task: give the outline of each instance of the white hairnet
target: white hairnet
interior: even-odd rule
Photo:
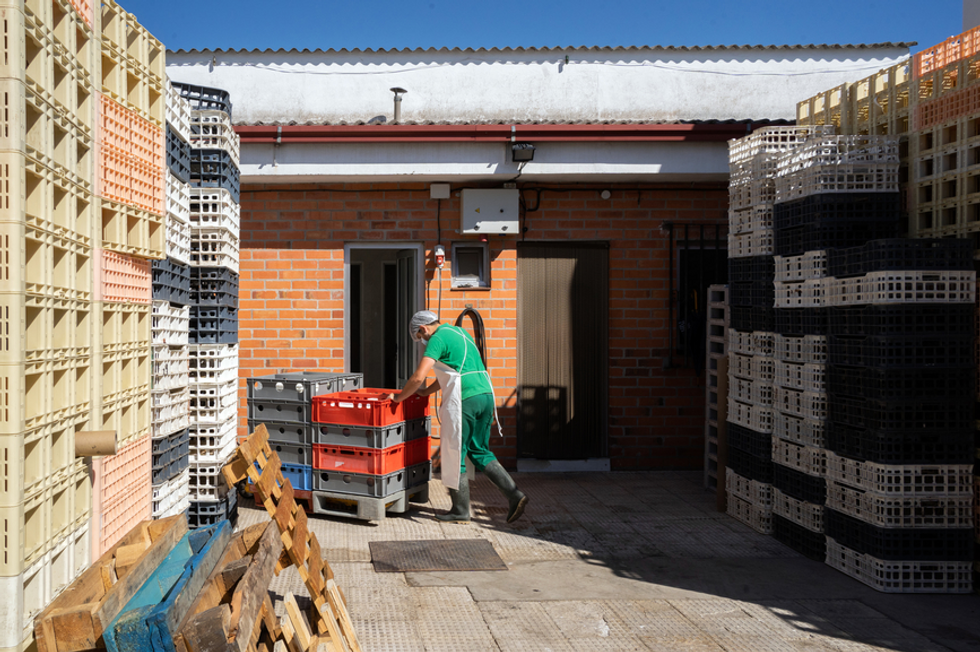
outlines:
[[[418,341],[418,331],[421,326],[427,325],[435,322],[439,320],[438,314],[428,310],[423,310],[414,314],[410,321],[410,335],[414,340]]]

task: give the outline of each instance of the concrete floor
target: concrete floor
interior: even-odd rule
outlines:
[[[342,588],[364,652],[592,651],[867,652],[881,650],[913,652],[980,651],[980,595],[883,595],[822,564],[810,560],[714,509],[714,495],[701,488],[701,472],[514,474],[516,481],[532,500],[524,517],[509,527],[505,522],[504,500],[482,474],[472,483],[475,523],[464,525],[438,523],[431,514],[450,508],[448,493],[437,480],[431,483],[430,502],[378,523],[315,517],[309,521]],[[370,562],[369,541],[471,538],[487,538],[510,569],[506,571],[375,573]],[[290,591],[299,596],[306,593],[294,570],[286,570],[269,587],[278,597]],[[245,501],[240,507],[240,527],[268,518]]]

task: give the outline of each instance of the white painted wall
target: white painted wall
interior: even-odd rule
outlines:
[[[393,95],[388,89],[397,85],[409,90],[402,103],[402,122],[472,123],[707,120],[716,119],[795,119],[795,103],[843,82],[856,80],[909,57],[909,48],[898,45],[886,47],[742,47],[695,49],[654,48],[497,50],[307,51],[169,51],[166,68],[171,79],[229,90],[234,102],[234,123],[353,123],[393,118]]]

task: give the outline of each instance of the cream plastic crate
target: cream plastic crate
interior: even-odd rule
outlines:
[[[234,201],[230,192],[222,188],[203,188],[191,187],[190,192],[190,204],[189,217],[192,227],[198,229],[226,229],[237,239],[240,234],[241,209],[240,204]]]
[[[765,509],[771,509],[773,490],[772,485],[748,479],[736,473],[730,467],[726,472],[726,492],[752,505]]]
[[[810,503],[796,499],[783,493],[777,488],[772,489],[773,513],[783,517],[799,525],[812,532],[824,532],[824,506]]]
[[[92,289],[95,277],[95,265],[91,248],[64,235],[59,236],[20,221],[0,223],[0,292],[14,294],[26,293],[41,298],[64,300],[91,301],[93,297]]]
[[[737,353],[754,356],[759,356],[773,358],[775,350],[774,346],[775,334],[761,331],[745,332],[737,331],[734,329],[729,329],[729,351],[733,353]]]
[[[818,308],[827,305],[827,284],[824,279],[810,279],[805,281],[793,282],[774,282],[774,308]]]
[[[799,470],[807,475],[822,478],[827,476],[827,451],[823,449],[802,445],[773,436],[772,443],[772,461],[777,464]]]
[[[773,255],[774,235],[771,230],[764,230],[738,234],[728,233],[728,258],[740,258]]]
[[[151,504],[151,513],[155,519],[164,518],[164,514],[170,515],[182,511],[179,506],[184,505],[184,510],[189,502],[189,477],[190,471],[188,467],[175,477],[168,481],[159,485],[152,485]]]
[[[183,98],[167,79],[165,82],[165,114],[166,122],[170,124],[171,128],[184,142],[189,144],[191,141],[190,126],[191,112],[192,110],[189,102]]]
[[[732,377],[738,377],[747,380],[754,380],[771,383],[774,379],[774,371],[775,359],[758,355],[752,356],[732,353],[729,357],[729,372]]]
[[[810,447],[821,448],[825,447],[825,421],[804,418],[798,415],[783,412],[776,410],[773,417],[773,434],[777,437]]]
[[[900,160],[899,155],[899,137],[895,135],[821,135],[807,140],[799,146],[780,155],[777,166],[779,175],[791,175],[814,167],[843,165],[878,164],[898,164]]]
[[[888,496],[943,496],[952,497],[973,495],[972,465],[888,465],[852,460],[827,451],[827,478],[843,485]]]
[[[226,229],[206,228],[192,228],[191,241],[191,258],[190,265],[198,267],[225,267],[236,273],[239,273],[239,236]]]
[[[758,532],[765,534],[772,534],[773,529],[772,524],[772,510],[771,506],[767,507],[756,506],[743,499],[733,495],[729,495],[727,499],[727,513],[736,519],[747,525]]]
[[[218,110],[192,110],[190,118],[190,143],[194,148],[205,149],[223,149],[229,153],[234,164],[240,167],[240,138],[233,128],[229,117],[226,112]]]
[[[728,420],[739,425],[743,426],[760,433],[772,433],[772,419],[773,411],[771,408],[754,405],[737,401],[732,396],[728,396]]]
[[[916,303],[974,303],[976,295],[976,273],[972,271],[886,271],[869,273],[862,277],[843,279],[835,279],[830,288],[830,301],[828,305],[835,306],[866,305],[886,305]]]
[[[176,347],[166,346],[152,346],[151,386],[154,391],[179,389],[188,387],[190,382],[189,369],[189,362],[190,358],[189,347],[185,345]]]
[[[151,347],[147,344],[141,348],[125,352],[107,352],[102,355],[101,366],[101,395],[104,405],[119,401],[134,399],[146,396],[150,390],[151,376]]]
[[[729,159],[731,164],[737,164],[750,161],[757,156],[764,154],[777,154],[792,150],[814,137],[834,134],[835,128],[831,125],[822,125],[818,126],[781,126],[765,127],[755,130],[749,135],[729,141]]]
[[[181,181],[177,177],[172,174],[168,173],[166,182],[167,186],[166,203],[167,214],[181,224],[190,224],[190,185]]]
[[[15,507],[24,503],[27,497],[36,495],[46,489],[64,486],[68,479],[85,468],[83,461],[75,456],[74,447],[76,433],[87,428],[88,420],[87,415],[81,414],[73,418],[66,419],[40,427],[22,434],[0,435],[0,459],[5,460],[0,479],[6,488],[0,495],[0,507]]]
[[[887,496],[846,486],[831,480],[827,484],[827,506],[840,512],[881,528],[969,528],[973,526],[972,496]]]
[[[153,301],[152,306],[151,323],[152,343],[153,347],[162,346],[187,346],[189,341],[189,328],[190,306],[173,306],[169,301]]]
[[[149,397],[148,393],[120,399],[111,403],[103,403],[102,410],[102,430],[116,430],[119,446],[124,446],[144,438],[149,439],[150,427],[150,418]]]
[[[801,255],[793,256],[774,256],[775,282],[787,283],[826,278],[828,268],[828,255],[826,251],[809,251]]]
[[[103,352],[130,352],[148,346],[151,341],[151,303],[139,304],[116,302],[98,302],[92,304],[96,327],[100,326],[101,344]]]
[[[92,321],[91,306],[89,302],[38,296],[27,294],[0,294],[0,365],[14,365],[28,363],[42,363],[91,357],[91,327]]]
[[[807,419],[816,420],[825,420],[827,413],[827,393],[820,393],[804,391],[800,391],[779,386],[775,386],[773,404],[775,410]]]
[[[788,362],[807,363],[827,363],[827,336],[821,335],[789,336],[777,334],[774,337],[774,350],[773,357],[777,360]]]
[[[89,358],[67,358],[58,360],[29,361],[21,364],[0,364],[0,435],[19,434],[77,416],[81,412],[89,409],[91,396],[87,393],[93,378]]]
[[[0,577],[0,592],[4,597],[4,608],[0,610],[0,648],[19,648],[22,642],[32,638],[34,618],[56,597],[90,565],[90,525],[85,522],[64,535],[55,547],[40,557],[19,575]]]
[[[165,257],[165,227],[163,214],[166,210],[164,170],[160,174],[160,188],[146,186],[143,199],[150,201],[149,193],[160,193],[160,215],[103,197],[99,199],[101,219],[101,247],[127,255],[149,259],[161,259]],[[151,199],[156,204],[156,197]]]
[[[729,233],[742,234],[753,232],[762,232],[767,231],[771,232],[773,228],[773,206],[765,204],[750,207],[746,209],[729,211]]]
[[[181,264],[188,265],[190,261],[191,229],[189,224],[180,222],[173,215],[168,213],[166,220],[166,242],[165,249],[167,257]]]
[[[238,345],[191,345],[189,349],[190,353],[190,380],[191,384],[199,383],[213,385],[231,383],[237,383],[239,363]]]
[[[736,377],[731,377],[729,387],[730,395],[737,401],[764,407],[771,407],[773,404],[773,387],[771,383],[760,381],[749,380]]]
[[[883,593],[968,593],[972,591],[972,562],[933,562],[881,560],[844,547],[828,536],[826,543],[827,547],[826,564]]]

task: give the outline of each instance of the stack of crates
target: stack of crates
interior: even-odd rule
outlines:
[[[189,197],[190,105],[173,88],[168,79],[166,86],[166,158],[168,169],[166,185],[166,206],[165,259],[153,263],[152,348],[152,398],[151,435],[153,443],[152,460],[152,517],[161,518],[187,512],[189,505],[189,429],[190,407],[189,364],[190,264],[190,206]]]
[[[314,397],[312,407],[313,434],[312,509],[314,513],[351,517],[363,520],[381,520],[388,511],[399,513],[406,511],[410,501],[423,502],[428,501],[428,483],[431,477],[429,397],[413,396],[398,404],[388,398],[389,390],[367,388]]]
[[[713,285],[708,287],[708,331],[706,341],[706,405],[707,417],[705,425],[705,436],[704,479],[705,487],[713,490],[717,488],[718,481],[719,389],[719,363],[728,353],[728,332],[729,326],[727,285]]]
[[[314,487],[313,448],[317,426],[313,422],[313,397],[360,389],[363,385],[363,374],[313,371],[295,371],[247,379],[247,394],[248,432],[253,432],[260,425],[264,425],[269,433],[270,448],[277,453],[282,464],[282,475],[289,479],[294,489],[307,498]]]

